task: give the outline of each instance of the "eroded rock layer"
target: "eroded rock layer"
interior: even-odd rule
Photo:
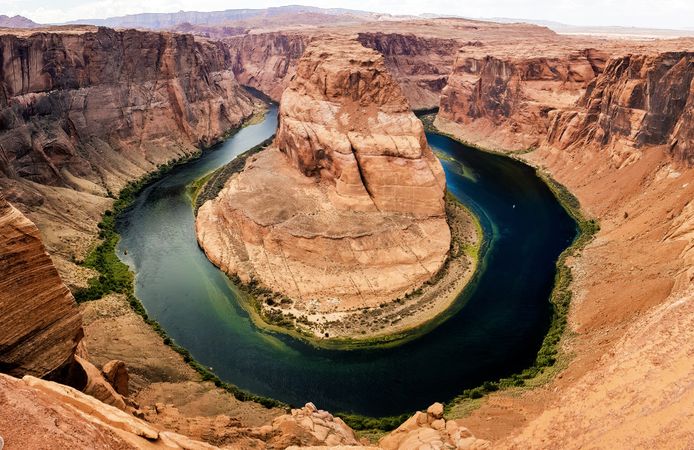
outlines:
[[[586,87],[604,67],[607,54],[593,49],[567,52],[566,56],[521,58],[504,58],[491,55],[482,58],[471,55],[464,46],[458,54],[453,71],[442,93],[438,118],[439,123],[451,122],[457,125],[470,141],[494,147],[513,150],[522,150],[540,145],[549,125],[551,112],[572,105],[580,96]]]
[[[67,247],[86,246],[96,231],[96,221],[111,201],[109,195],[117,192],[128,182],[171,160],[194,153],[199,147],[212,144],[252,113],[253,102],[235,80],[230,67],[230,55],[225,46],[183,35],[88,27],[70,27],[11,34],[6,29],[0,35],[0,186],[7,199],[24,208],[43,231],[49,249],[61,251]]]
[[[336,38],[316,41],[309,45],[297,68],[295,79],[282,96],[279,128],[275,142],[270,148],[249,159],[244,170],[230,178],[218,197],[200,207],[196,226],[199,241],[212,261],[226,272],[248,282],[253,279],[295,300],[295,308],[304,311],[339,312],[392,300],[419,286],[437,272],[446,259],[450,243],[450,234],[444,211],[445,178],[440,164],[427,144],[422,124],[410,111],[408,103],[386,69],[381,55],[349,39]]]
[[[694,128],[691,124],[694,120],[694,52],[671,52],[657,55],[631,55],[611,60],[604,72],[589,85],[586,92],[571,110],[559,112],[554,116],[547,137],[547,144],[561,148],[577,148],[581,146],[609,146],[627,158],[639,149],[651,146],[666,145],[671,156],[694,166]]]
[[[74,299],[62,281],[42,243],[37,227],[20,212],[0,197],[0,331],[0,371],[17,376],[30,375],[42,377],[71,363],[76,347],[83,335],[81,317]]]
[[[686,405],[694,398],[693,376],[692,287],[694,283],[694,170],[692,166],[692,53],[684,52],[649,53],[611,58],[576,102],[548,113],[547,128],[538,127],[539,149],[520,156],[549,173],[577,196],[585,213],[601,222],[598,235],[580,254],[571,258],[573,299],[568,321],[576,336],[565,343],[568,352],[576,355],[565,370],[547,389],[534,390],[516,399],[496,395],[469,418],[468,425],[481,436],[496,437],[498,448],[640,448],[672,448],[692,439],[694,423]],[[470,119],[474,108],[455,110],[452,121],[438,121],[460,137],[485,145],[486,140],[475,141],[481,122]],[[501,411],[514,411],[503,432],[488,424],[490,415],[510,417]],[[454,103],[459,88],[452,76],[447,101],[450,108],[470,103]],[[501,149],[508,132],[502,127],[494,144]],[[469,98],[469,90],[462,90],[459,97]]]

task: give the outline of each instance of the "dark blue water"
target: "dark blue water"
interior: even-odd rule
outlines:
[[[212,367],[221,378],[251,392],[299,405],[311,400],[321,408],[372,415],[391,415],[420,409],[436,401],[447,401],[465,389],[521,370],[531,364],[549,326],[550,309],[548,300],[555,273],[555,261],[576,235],[576,226],[532,169],[512,159],[477,151],[440,135],[428,134],[429,143],[442,158],[449,190],[480,217],[488,245],[476,277],[449,312],[450,318],[422,337],[394,348],[351,351],[320,350],[286,336],[264,332],[255,327],[236,299],[233,287],[225,276],[205,258],[195,239],[193,213],[185,185],[222,165],[273,134],[277,125],[275,107],[261,124],[246,127],[215,150],[204,153],[200,159],[179,167],[161,180],[146,188],[119,221],[120,256],[136,272],[136,292],[151,317],[159,321],[173,339],[188,349],[202,364]]]

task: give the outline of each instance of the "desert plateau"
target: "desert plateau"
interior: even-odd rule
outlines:
[[[129,0],[113,4],[75,0],[58,9],[44,0],[0,4],[0,449],[380,449],[384,450],[497,449],[694,449],[694,33],[691,4],[666,0],[653,13],[644,2],[489,2],[481,4],[310,1],[304,6],[261,0],[247,9],[211,1],[142,4]]]

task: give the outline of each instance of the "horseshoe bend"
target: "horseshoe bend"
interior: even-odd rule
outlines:
[[[613,1],[597,7],[586,2],[486,2],[474,6],[433,0],[425,5],[374,1],[367,7],[387,12],[295,6],[217,11],[209,0],[199,0],[196,11],[138,13],[111,18],[112,6],[90,0],[74,0],[59,10],[42,0],[0,5],[0,449],[76,448],[297,449],[685,449],[694,444],[694,34],[688,21],[694,10],[687,2],[661,2],[654,13],[637,2]],[[122,0],[117,13],[148,11],[158,7]]]
[[[446,207],[444,170],[427,143],[422,123],[414,116],[401,90],[387,70],[382,55],[352,39],[334,38],[316,41],[309,45],[298,63],[294,79],[281,97],[278,132],[271,146],[248,158],[243,170],[229,178],[217,197],[199,207],[196,227],[199,243],[212,261],[230,275],[247,284],[253,283],[279,294],[262,296],[261,316],[277,321],[276,315],[287,317],[300,330],[308,330],[319,337],[368,337],[414,327],[449,306],[473,271],[475,256],[456,256],[449,274],[441,274],[444,264],[450,265],[451,234],[446,213],[457,222],[460,245],[475,246],[479,239],[472,219],[452,199]],[[439,273],[439,283],[430,282]]]

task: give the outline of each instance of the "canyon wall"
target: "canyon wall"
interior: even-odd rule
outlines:
[[[523,122],[527,91],[520,65],[488,58],[489,90],[484,91],[484,77],[459,75],[460,57],[443,96],[438,125],[459,137],[480,145],[508,151],[532,143],[537,149],[519,156],[558,180],[577,196],[586,215],[600,220],[600,231],[581,253],[571,256],[573,298],[568,322],[575,336],[564,343],[566,353],[573,355],[567,367],[547,387],[530,391],[516,398],[495,394],[468,418],[467,424],[483,437],[494,439],[499,448],[672,448],[692,440],[694,421],[687,407],[694,395],[690,380],[694,374],[691,300],[694,283],[694,173],[691,162],[692,138],[691,101],[693,69],[691,52],[656,53],[651,49],[643,53],[611,58],[592,80],[574,78],[576,87],[585,84],[585,91],[566,106],[554,105],[541,120]],[[485,122],[499,125],[498,136],[485,132]],[[514,139],[508,123],[516,124],[521,137]],[[475,103],[475,92],[479,92],[489,103]],[[491,425],[488,417],[498,416],[502,426]]]
[[[691,124],[694,117],[694,52],[670,52],[656,55],[630,55],[611,60],[603,74],[591,82],[586,92],[577,103],[576,107],[555,113],[548,131],[547,144],[562,149],[579,149],[584,146],[612,148],[614,152],[624,154],[626,159],[640,149],[655,146],[667,146],[667,152],[678,160],[694,166],[694,128]]]
[[[232,55],[232,69],[239,83],[252,87],[262,92],[275,101],[279,101],[283,91],[288,85],[295,72],[297,63],[307,45],[314,36],[308,33],[294,32],[274,32],[242,35],[225,40]]]
[[[49,375],[71,364],[77,346],[83,335],[81,317],[75,301],[67,287],[63,283],[41,241],[37,227],[20,212],[0,197],[0,312],[0,371],[17,376],[30,375],[41,377]]]
[[[536,56],[519,58],[511,56],[477,55],[478,50],[471,51],[464,46],[459,53],[446,87],[442,90],[437,124],[442,128],[451,127],[466,140],[483,146],[511,150],[522,150],[539,146],[546,133],[552,111],[571,106],[580,96],[588,85],[603,69],[607,56],[604,52],[590,49],[578,51],[566,50],[565,56]]]
[[[292,299],[295,316],[305,316],[310,322],[329,312],[345,313],[391,301],[418,287],[437,272],[447,257],[451,237],[444,209],[445,177],[441,166],[427,144],[422,124],[411,111],[402,91],[387,71],[383,56],[351,39],[327,38],[311,42],[298,65],[292,83],[282,96],[277,137],[271,147],[249,158],[243,171],[229,179],[217,198],[207,202],[199,209],[196,225],[199,242],[211,260],[230,275],[238,275],[245,283],[253,280]]]
[[[232,54],[234,73],[240,83],[259,90],[274,100],[279,101],[284,89],[288,86],[295,72],[299,59],[310,41],[328,36],[353,36],[366,47],[376,50],[384,56],[386,66],[400,86],[411,107],[415,109],[428,109],[438,107],[440,91],[446,84],[447,77],[451,70],[457,49],[461,44],[460,40],[397,32],[382,33],[358,32],[353,33],[343,30],[326,30],[314,29],[303,32],[299,31],[257,32],[223,40],[229,47]]]
[[[185,35],[87,27],[64,27],[30,33],[0,34],[0,185],[6,198],[26,210],[43,232],[48,247],[61,253],[81,257],[96,230],[96,221],[112,200],[108,197],[117,192],[128,182],[171,160],[193,154],[200,147],[211,145],[253,112],[253,101],[235,80],[231,69],[231,56],[225,46]]]
[[[357,39],[364,46],[376,50],[384,56],[386,66],[389,71],[398,82],[410,105],[414,109],[431,109],[439,106],[439,99],[442,89],[446,86],[447,78],[451,71],[457,51],[461,44],[460,40],[425,36],[406,33],[359,32]]]

